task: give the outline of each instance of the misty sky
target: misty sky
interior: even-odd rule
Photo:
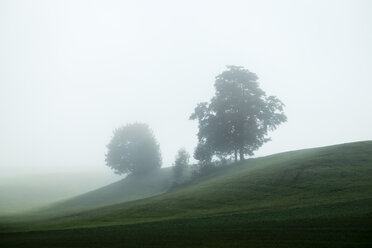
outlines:
[[[184,146],[191,154],[196,144],[197,122],[187,120],[198,102],[207,101],[214,95],[213,79],[229,65],[243,66],[258,75],[261,88],[269,95],[275,95],[285,103],[288,121],[271,134],[272,142],[265,144],[255,155],[260,156],[290,150],[372,139],[372,1],[313,1],[200,1],[75,1],[30,1],[0,0],[0,174],[19,172],[78,170],[111,171],[104,164],[105,145],[110,141],[113,129],[130,122],[146,122],[152,128],[161,148],[164,166],[170,166],[178,149]]]

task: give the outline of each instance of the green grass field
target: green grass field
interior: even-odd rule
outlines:
[[[58,203],[47,211],[0,218],[0,247],[372,247],[372,141],[366,141],[327,147],[288,152],[255,159],[248,159],[244,165],[235,165],[218,171],[207,177],[197,179],[188,184],[153,197],[97,208],[88,207],[77,210],[65,210]]]
[[[146,198],[163,193],[169,190],[173,182],[173,176],[171,168],[164,168],[154,172],[149,175],[145,175],[141,177],[138,177],[131,175],[119,181],[93,191],[51,205],[43,209],[43,214],[47,212],[72,211],[81,210],[100,207],[122,202],[126,202]]]

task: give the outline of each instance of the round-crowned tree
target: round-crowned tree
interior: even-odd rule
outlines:
[[[108,151],[107,151],[105,160],[107,166],[114,170],[115,174],[136,174],[134,175],[146,174],[161,167],[161,162],[162,160],[159,145],[156,140],[152,131],[147,124],[141,123],[133,123],[114,130],[112,139],[107,146]]]
[[[218,75],[214,85],[217,92],[210,102],[203,102],[198,104],[194,112],[190,117],[191,120],[198,120],[199,124],[198,138],[199,142],[194,154],[195,158],[205,163],[210,163],[211,159],[215,154],[224,157],[233,155],[237,163],[238,157],[243,161],[245,155],[251,155],[266,142],[271,139],[267,137],[267,133],[276,129],[279,125],[287,120],[283,110],[284,105],[276,96],[269,96],[259,87],[257,75],[242,67],[238,66],[228,66],[227,70]]]

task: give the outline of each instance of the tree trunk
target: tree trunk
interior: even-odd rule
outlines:
[[[240,149],[239,152],[240,158],[240,162],[243,162],[244,160],[244,156],[243,149]]]
[[[237,150],[235,147],[234,151],[235,163],[237,163],[237,158],[238,160],[237,155]]]

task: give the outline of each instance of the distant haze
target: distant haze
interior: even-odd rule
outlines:
[[[19,172],[89,170],[109,172],[104,162],[105,146],[110,140],[113,129],[135,121],[148,123],[160,144],[164,167],[171,165],[178,149],[184,146],[191,154],[196,144],[197,123],[187,120],[198,102],[210,100],[214,93],[214,78],[229,65],[243,66],[258,75],[261,88],[269,95],[275,95],[286,104],[285,112],[289,121],[270,134],[272,141],[264,145],[255,155],[260,156],[290,150],[361,140],[372,140],[372,1],[309,1],[111,1],[32,1],[0,0],[0,174]]]

